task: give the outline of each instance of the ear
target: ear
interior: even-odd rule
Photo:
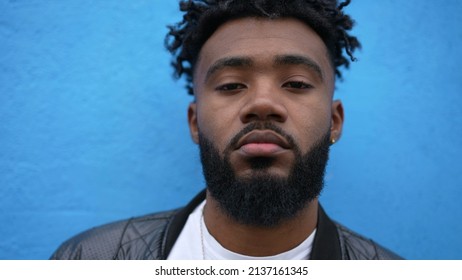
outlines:
[[[332,143],[336,142],[340,139],[344,121],[344,111],[342,103],[340,100],[334,100],[332,104],[331,129],[331,139]]]
[[[197,119],[197,104],[194,102],[193,102],[189,104],[188,111],[188,121],[191,137],[193,141],[197,144],[199,143],[199,133]]]

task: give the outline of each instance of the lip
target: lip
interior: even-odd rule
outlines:
[[[239,150],[245,154],[249,156],[268,156],[285,150],[290,149],[290,145],[286,139],[278,134],[270,130],[255,130],[243,136],[237,143],[236,150]]]

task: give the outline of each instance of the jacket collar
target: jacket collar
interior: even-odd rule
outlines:
[[[318,217],[317,228],[315,238],[313,244],[312,251],[310,257],[311,260],[338,260],[342,259],[341,249],[340,244],[337,228],[333,221],[329,218],[321,206],[319,204],[318,211]]]
[[[206,190],[204,189],[198,194],[183,208],[179,210],[177,214],[175,214],[167,226],[160,252],[160,259],[167,259],[168,256],[183,228],[189,216],[200,203],[205,200],[206,196]]]
[[[334,223],[327,215],[321,206],[319,204],[317,230],[313,245],[310,259],[315,260],[336,260],[341,259],[341,249],[337,229]],[[206,197],[206,192],[205,189],[194,197],[192,201],[178,212],[171,220],[166,230],[163,240],[163,245],[160,251],[160,255],[161,259],[166,259],[183,228],[190,214]]]

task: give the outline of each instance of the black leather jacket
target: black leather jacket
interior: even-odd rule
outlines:
[[[185,207],[180,209],[143,216],[113,223],[94,228],[80,234],[63,243],[52,256],[51,259],[102,259],[106,260],[115,259],[144,259],[157,260],[166,259],[182,229],[189,215],[205,197],[205,190],[197,196]],[[401,259],[400,257],[371,240],[361,236],[333,221],[325,213],[320,206],[318,213],[318,219],[317,230],[311,254],[311,259],[331,260],[336,259],[351,259],[355,260],[374,259]]]

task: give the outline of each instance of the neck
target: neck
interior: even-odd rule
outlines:
[[[284,221],[274,227],[268,228],[259,227],[240,224],[230,217],[220,208],[218,204],[208,192],[207,194],[207,201],[204,210],[204,219],[206,227],[212,236],[225,248],[236,253],[251,256],[269,256],[279,254],[291,250],[300,244],[313,232],[316,227],[317,221],[318,203],[317,199],[310,202],[297,216],[290,220]]]

